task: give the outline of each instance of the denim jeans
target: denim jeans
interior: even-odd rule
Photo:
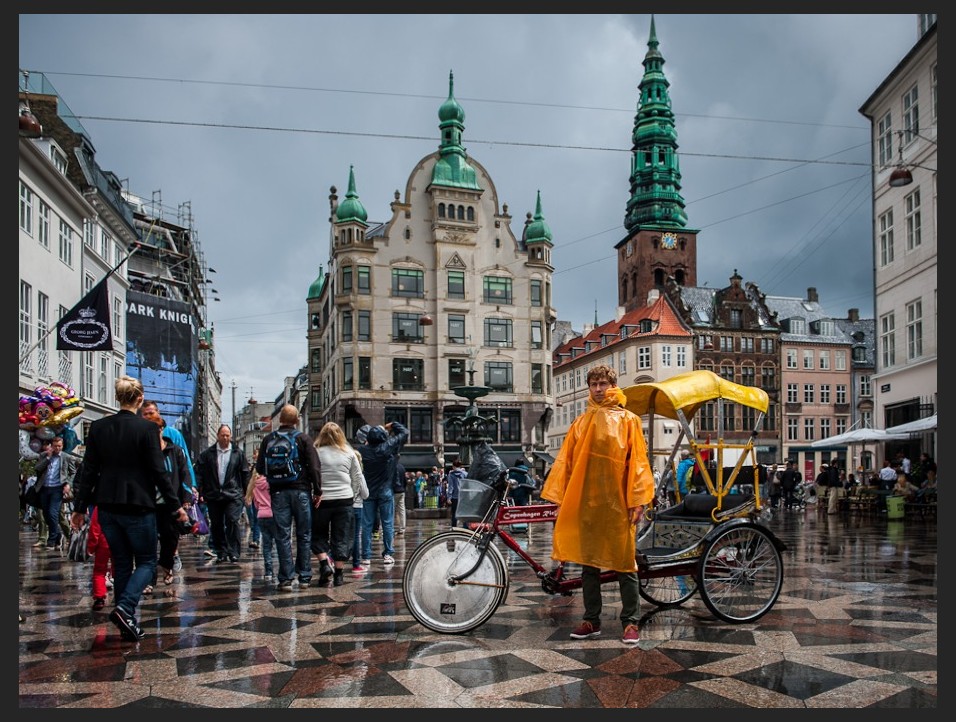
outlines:
[[[271,494],[273,517],[276,529],[275,535],[279,565],[278,584],[292,580],[294,576],[298,576],[300,582],[310,582],[312,577],[311,558],[311,517],[312,505],[310,492],[294,489],[282,489]],[[292,528],[295,524],[296,550],[294,565],[292,550]]]
[[[261,538],[260,525],[259,527],[257,511],[255,504],[249,504],[245,506],[246,514],[250,529],[250,536],[249,541],[252,542],[259,543]]]
[[[141,515],[118,513],[99,506],[98,515],[100,526],[107,540],[112,558],[114,586],[114,595],[116,606],[129,615],[134,617],[144,589],[155,576],[157,561],[157,534],[156,515],[152,512]]]
[[[394,519],[394,501],[391,489],[383,489],[376,498],[370,497],[364,501],[363,510],[362,559],[371,559],[371,540],[372,530],[376,517],[380,516],[382,530],[383,548],[383,555],[393,555]]]
[[[43,515],[48,527],[47,546],[58,546],[62,537],[60,522],[60,517],[63,501],[63,488],[61,484],[56,486],[40,486],[40,500]]]
[[[274,548],[276,545],[276,529],[274,518],[270,516],[258,518],[258,524],[261,543],[260,548],[263,556],[264,572],[265,576],[274,576],[273,558]]]
[[[353,530],[352,562],[354,566],[358,566],[363,558],[361,555],[361,543],[364,524],[364,515],[363,506],[353,506],[353,513],[354,517]]]

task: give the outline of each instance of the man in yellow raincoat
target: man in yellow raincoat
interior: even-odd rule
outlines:
[[[640,418],[624,408],[625,396],[618,386],[615,369],[599,364],[588,371],[589,398],[585,412],[573,421],[541,493],[542,498],[560,505],[554,529],[552,559],[582,565],[582,588],[585,610],[583,622],[569,635],[577,640],[600,636],[602,603],[600,573],[602,569],[617,571],[622,604],[620,618],[624,629],[622,640],[626,645],[639,642],[639,583],[635,558],[636,526],[654,495],[654,480],[648,457]]]

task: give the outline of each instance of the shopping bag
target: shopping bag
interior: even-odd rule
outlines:
[[[209,528],[207,520],[198,503],[193,503],[190,507],[187,513],[196,526],[195,525],[197,535],[207,535],[209,532]]]
[[[88,548],[88,539],[90,527],[90,522],[88,518],[79,530],[71,530],[70,539],[68,550],[68,559],[77,562],[87,562],[91,557]]]

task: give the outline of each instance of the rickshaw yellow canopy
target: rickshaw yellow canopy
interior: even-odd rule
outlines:
[[[667,418],[678,419],[677,411],[681,410],[689,421],[705,403],[719,399],[725,399],[764,412],[768,411],[769,396],[763,389],[737,384],[727,380],[708,370],[696,370],[674,376],[663,381],[637,384],[623,388],[627,401],[626,408],[634,413],[642,416],[651,412]]]

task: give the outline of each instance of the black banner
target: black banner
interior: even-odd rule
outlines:
[[[56,323],[57,337],[56,350],[95,351],[112,350],[112,336],[110,324],[109,298],[107,276],[97,284],[72,308]]]

